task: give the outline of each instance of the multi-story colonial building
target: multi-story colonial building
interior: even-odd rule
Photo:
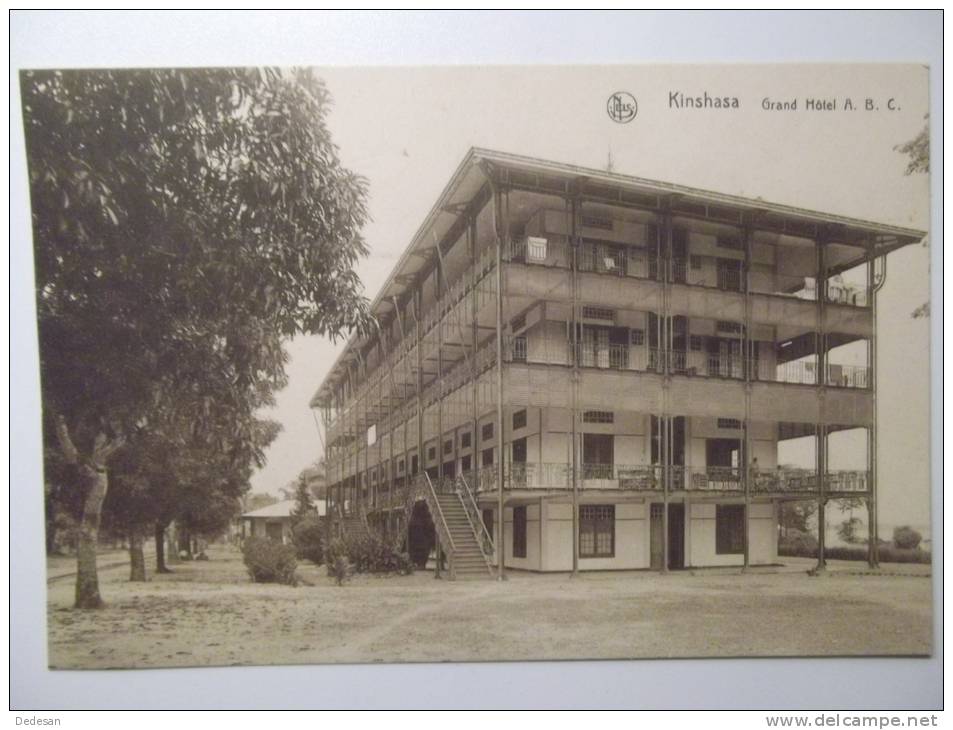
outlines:
[[[491,571],[502,551],[503,567],[545,571],[673,568],[775,563],[779,504],[786,500],[817,500],[822,518],[827,500],[861,496],[869,506],[871,538],[876,538],[875,295],[886,272],[881,259],[892,250],[922,240],[919,231],[475,148],[464,159],[371,306],[380,326],[375,336],[353,337],[312,399],[326,426],[329,512],[341,529],[405,525],[410,520],[432,520],[453,574]],[[872,539],[870,561],[876,563],[876,539]]]

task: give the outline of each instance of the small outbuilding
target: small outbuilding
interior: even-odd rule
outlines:
[[[285,500],[241,515],[240,522],[240,533],[242,540],[250,537],[266,537],[286,544],[292,542],[292,513],[295,507],[295,500]],[[319,518],[324,518],[326,514],[326,505],[325,500],[315,500],[315,505]]]

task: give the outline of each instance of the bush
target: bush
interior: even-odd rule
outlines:
[[[308,560],[317,565],[322,564],[324,558],[323,553],[323,529],[319,517],[309,516],[300,521],[293,527],[292,534],[293,543],[295,547],[297,558],[304,560]]]
[[[413,572],[414,566],[408,554],[399,552],[393,544],[375,535],[349,535],[346,538],[332,541],[327,548],[328,573],[333,577],[332,564],[344,557],[354,573],[396,573],[402,575],[407,575]]]
[[[816,537],[811,533],[792,530],[779,540],[778,550],[778,554],[783,556],[798,557],[816,557],[818,553],[818,542]]]
[[[334,578],[337,585],[342,586],[346,580],[348,580],[352,572],[352,567],[346,556],[347,555],[339,554],[332,559],[329,558],[327,565],[328,576]]]
[[[898,548],[903,549],[914,550],[918,548],[922,540],[921,534],[917,531],[908,526],[902,526],[894,529],[893,536],[893,544]]]
[[[252,537],[246,540],[242,548],[244,562],[252,580],[257,583],[279,583],[293,586],[297,584],[297,578],[295,574],[297,563],[294,548],[271,539]]]

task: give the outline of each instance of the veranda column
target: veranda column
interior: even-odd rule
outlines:
[[[744,408],[742,458],[740,462],[742,467],[741,477],[744,497],[743,530],[743,570],[747,570],[750,564],[750,539],[751,443],[750,429],[751,423],[751,411],[752,381],[754,377],[751,371],[754,363],[753,348],[758,346],[751,337],[751,297],[750,290],[751,230],[748,225],[743,225],[742,232],[744,253],[743,274],[744,319],[742,334],[742,364],[745,381],[744,386]]]
[[[570,278],[571,298],[571,327],[570,340],[571,346],[570,361],[572,365],[571,380],[571,427],[570,431],[571,443],[572,499],[572,575],[577,575],[579,566],[579,481],[583,476],[579,455],[580,437],[577,426],[579,415],[578,393],[579,385],[579,359],[580,355],[578,337],[578,256],[579,242],[577,232],[578,210],[578,198],[574,194],[569,203],[570,213],[570,238],[571,260]]]
[[[497,470],[497,481],[498,493],[497,512],[499,521],[498,580],[505,580],[505,550],[504,481],[505,476],[504,463],[504,442],[503,389],[503,311],[504,305],[503,278],[503,266],[504,224],[502,210],[502,197],[491,177],[490,184],[493,191],[493,217],[496,240],[496,411],[496,424],[498,449]]]
[[[876,294],[883,282],[875,280],[875,242],[872,238],[868,243],[867,285],[868,303],[871,313],[871,332],[868,342],[868,384],[871,394],[871,425],[867,430],[867,481],[868,533],[868,564],[871,569],[879,568],[879,533],[877,505],[877,441],[878,435],[877,422],[877,325]]]
[[[667,209],[662,216],[661,240],[662,244],[662,283],[661,287],[662,307],[660,322],[662,337],[659,343],[661,350],[663,366],[662,391],[662,415],[659,421],[662,458],[663,488],[662,543],[662,573],[667,573],[669,569],[669,496],[671,476],[671,452],[669,447],[670,429],[669,398],[672,353],[671,342],[671,319],[669,297],[673,272],[672,263],[672,245],[673,229],[671,212]]]
[[[818,492],[818,560],[815,571],[823,571],[826,567],[825,547],[826,543],[827,464],[826,386],[827,382],[827,348],[825,328],[826,304],[826,289],[827,285],[825,240],[819,235],[816,241],[817,263],[817,273],[815,289],[817,320],[816,338],[817,348],[817,408],[819,415],[816,431],[816,481]]]

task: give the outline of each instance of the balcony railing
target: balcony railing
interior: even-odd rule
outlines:
[[[662,492],[664,468],[660,465],[582,464],[578,470],[577,488],[582,491],[600,490],[638,492]],[[669,490],[673,492],[742,494],[744,490],[744,469],[739,467],[704,466],[668,466]],[[504,489],[511,490],[565,491],[573,488],[572,466],[567,463],[511,463],[504,466]],[[753,467],[748,470],[749,493],[753,495],[816,495],[818,491],[817,475],[813,469],[795,468],[764,469]],[[833,495],[865,495],[869,487],[868,472],[860,470],[836,470],[827,472],[824,481],[826,492]],[[379,490],[375,498],[365,494],[358,499],[360,503],[375,509],[405,508],[410,495],[407,490],[419,485],[420,475],[415,479],[399,479],[392,490]],[[463,475],[476,496],[496,491],[498,482],[497,465],[491,465],[468,472]],[[439,478],[431,477],[435,493],[453,493],[459,490],[453,477]],[[347,498],[344,502],[346,513],[351,514],[353,505]]]

